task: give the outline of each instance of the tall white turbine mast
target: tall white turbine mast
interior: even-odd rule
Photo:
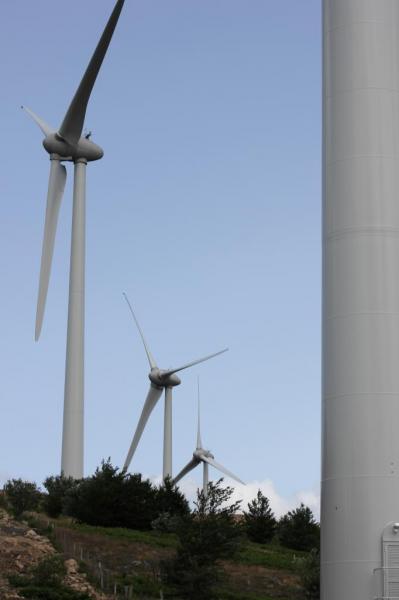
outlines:
[[[198,413],[197,436],[197,440],[196,449],[193,454],[193,458],[187,464],[173,480],[173,483],[176,484],[188,473],[201,463],[203,466],[203,493],[206,498],[208,493],[209,473],[209,465],[210,465],[229,477],[241,484],[244,485],[246,484],[225,467],[214,460],[214,456],[210,451],[203,448],[201,436],[200,421],[200,398],[199,379],[198,381]]]
[[[218,352],[193,361],[177,368],[165,370],[159,369],[149,349],[138,321],[126,294],[124,292],[124,296],[141,337],[147,356],[150,368],[150,372],[148,376],[151,382],[149,391],[131,444],[125,461],[123,469],[127,470],[133,457],[146,424],[150,415],[165,389],[164,426],[163,469],[163,478],[172,477],[172,391],[173,387],[180,385],[181,381],[176,373],[217,356],[227,351],[228,347]]]
[[[324,135],[323,180],[323,410],[321,533],[321,600],[358,600],[399,597],[399,251],[399,0],[323,0],[324,19],[323,28],[324,49],[323,122]]]
[[[118,0],[59,129],[54,130],[28,108],[24,108],[41,129],[45,136],[43,144],[50,157],[51,165],[48,190],[36,318],[35,339],[39,338],[42,326],[50,275],[59,210],[66,182],[66,170],[62,162],[74,162],[73,212],[70,273],[66,362],[62,451],[61,470],[66,476],[77,478],[83,477],[83,465],[84,437],[83,424],[84,396],[84,305],[85,283],[85,204],[86,166],[88,162],[102,158],[103,150],[86,136],[82,136],[84,121],[89,98],[109,45],[125,0]]]

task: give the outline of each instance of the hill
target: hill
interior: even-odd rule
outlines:
[[[108,597],[154,599],[163,597],[159,566],[161,561],[172,556],[176,547],[176,540],[172,534],[152,532],[140,532],[126,529],[93,527],[77,524],[66,518],[51,519],[41,514],[30,514],[26,525],[14,521],[4,514],[0,524],[0,572],[8,575],[13,572],[22,573],[47,554],[57,551],[69,562],[69,570],[76,571],[79,563],[81,574],[72,573],[79,581],[75,588],[87,591],[94,598],[104,598]],[[219,592],[221,600],[306,600],[296,569],[296,558],[303,554],[282,548],[275,544],[264,546],[247,542],[235,561],[223,562],[222,566],[226,576],[225,581]],[[8,586],[6,576],[0,582],[0,598],[9,599],[20,598]],[[13,554],[8,549],[10,536],[13,540]],[[95,592],[94,588],[103,591],[104,595]]]

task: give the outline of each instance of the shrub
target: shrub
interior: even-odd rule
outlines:
[[[163,565],[164,576],[167,583],[172,585],[178,597],[189,598],[193,600],[209,600],[215,597],[215,585],[220,580],[221,574],[217,561],[233,557],[239,548],[241,537],[240,527],[236,524],[233,517],[239,508],[239,502],[228,504],[234,490],[230,487],[221,488],[222,479],[217,482],[209,484],[207,498],[202,492],[198,493],[197,501],[193,512],[181,518],[175,532],[178,539],[178,548],[176,558]]]
[[[320,526],[315,520],[311,509],[302,504],[297,509],[289,512],[281,518],[278,524],[278,537],[282,545],[291,549],[309,551],[320,546]]]
[[[248,538],[252,541],[263,544],[271,541],[274,536],[276,525],[276,520],[270,507],[268,498],[263,495],[259,488],[256,498],[252,502],[248,503],[248,512],[244,512],[245,527]]]
[[[308,555],[297,559],[297,566],[306,595],[311,600],[319,600],[320,596],[320,554],[317,549],[313,549]]]
[[[43,484],[47,491],[47,493],[43,499],[43,508],[48,516],[56,518],[63,512],[66,498],[68,493],[77,485],[78,481],[71,477],[67,477],[63,475],[47,477]]]
[[[13,514],[16,518],[20,517],[24,511],[35,510],[38,506],[41,498],[41,494],[35,483],[21,480],[23,479],[13,479],[7,481],[4,487],[4,490],[7,502],[10,507]]]
[[[157,516],[155,506],[155,497],[156,493],[154,488],[149,480],[143,480],[140,474],[129,475],[124,471],[118,472],[118,468],[112,466],[110,460],[102,462],[101,468],[97,468],[93,476],[80,481],[68,491],[65,500],[65,513],[80,521],[94,526],[115,527],[123,527],[141,530],[150,530],[152,521]]]

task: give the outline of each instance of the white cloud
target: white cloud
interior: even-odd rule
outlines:
[[[248,483],[244,486],[236,483],[235,481],[225,478],[224,483],[234,488],[233,501],[242,500],[241,505],[243,509],[247,509],[247,505],[256,495],[259,488],[269,500],[271,507],[276,517],[280,517],[289,511],[296,508],[302,503],[309,507],[318,521],[320,517],[320,497],[319,490],[313,489],[305,490],[301,490],[290,496],[285,497],[278,493],[273,482],[269,480],[260,481],[256,480]],[[179,484],[180,489],[186,496],[191,503],[195,500],[198,487],[198,483],[190,477],[185,477]],[[160,476],[150,478],[155,484],[160,485],[162,478]]]

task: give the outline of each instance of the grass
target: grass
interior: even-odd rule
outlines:
[[[275,542],[265,545],[247,542],[237,556],[235,562],[243,564],[258,566],[295,572],[296,568],[295,559],[308,554],[303,552],[290,550],[281,546]],[[140,531],[123,528],[112,528],[93,526],[72,522],[67,519],[59,519],[55,522],[61,526],[70,528],[83,533],[103,535],[110,538],[146,544],[154,547],[165,548],[176,548],[178,543],[176,538],[173,534],[161,533],[154,531]]]
[[[35,515],[30,521],[32,526],[36,527],[40,524],[42,528],[45,523],[50,523],[57,527],[67,528],[82,533],[103,535],[109,538],[145,544],[155,547],[162,548],[176,548],[177,544],[177,539],[173,534],[163,533],[152,531],[143,531],[114,527],[107,527],[93,526],[82,523],[75,522],[69,518],[65,517],[60,517],[56,519],[51,519],[46,516]]]
[[[263,596],[265,595],[260,596],[256,593],[250,593],[236,592],[229,590],[218,590],[218,597],[222,600],[274,600],[276,599],[269,596]],[[278,600],[286,600],[281,598]]]
[[[93,526],[75,522],[67,517],[60,517],[56,519],[50,519],[43,516],[43,520],[37,515],[31,520],[31,526],[37,526],[39,521],[42,526],[46,523],[50,522],[59,527],[64,527],[82,533],[102,535],[112,539],[144,544],[154,547],[163,548],[169,548],[173,549],[177,547],[177,538],[172,534],[162,533],[155,531],[141,531],[124,528],[105,527]],[[237,563],[256,566],[262,566],[267,568],[284,570],[292,572],[296,571],[295,559],[303,556],[307,556],[307,553],[288,549],[280,545],[275,541],[263,545],[247,541],[239,552],[234,560]]]
[[[294,572],[296,571],[295,559],[308,554],[300,551],[295,551],[285,548],[274,542],[270,544],[264,545],[248,542],[237,555],[234,561],[243,564],[261,566],[274,569],[279,569]]]
[[[165,548],[175,548],[177,545],[176,537],[172,534],[168,534],[151,531],[141,531],[122,528],[112,528],[93,526],[77,523],[60,523],[61,526],[65,526],[83,533],[98,534],[108,537],[120,540],[124,540],[147,544],[153,546]]]

